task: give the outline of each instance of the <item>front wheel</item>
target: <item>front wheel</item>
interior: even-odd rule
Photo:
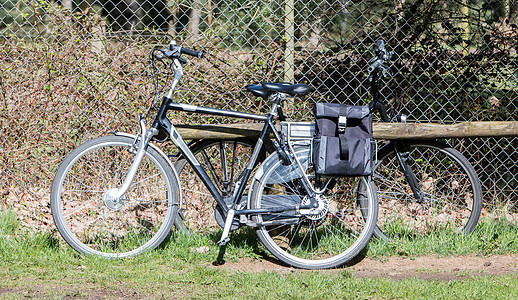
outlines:
[[[255,215],[252,219],[260,226],[255,230],[261,242],[272,254],[285,263],[298,268],[313,269],[333,268],[344,264],[358,255],[370,239],[376,224],[377,210],[377,199],[374,186],[368,177],[324,178],[320,179],[309,173],[311,183],[322,189],[323,193],[315,195],[319,206],[310,210],[297,210]],[[310,200],[302,182],[303,174],[298,165],[284,166],[281,159],[277,158],[267,160],[263,165],[264,169],[258,171],[262,176],[255,178],[250,206],[254,209],[271,209],[275,207],[308,205]],[[309,149],[297,150],[297,155],[308,171],[312,169],[308,167],[309,155]],[[362,213],[360,201],[364,208]],[[359,188],[358,181],[363,183]]]
[[[375,165],[374,174],[374,180],[377,186],[379,202],[379,214],[377,226],[374,233],[377,237],[385,241],[406,238],[411,238],[421,235],[429,235],[440,230],[447,230],[462,235],[470,233],[478,222],[482,206],[482,195],[480,183],[473,167],[461,153],[446,144],[435,141],[409,141],[402,143],[407,159],[407,164],[415,175],[422,198],[419,202],[414,195],[396,156],[395,144],[392,142],[383,147],[378,153],[378,159]]]
[[[106,136],[91,140],[81,145],[70,153],[61,164],[54,178],[51,191],[51,209],[53,218],[57,228],[67,243],[80,253],[105,257],[124,257],[138,254],[146,250],[155,248],[166,238],[172,227],[177,210],[179,192],[176,178],[171,167],[164,157],[152,147],[148,146],[144,158],[128,191],[118,199],[111,199],[109,191],[120,187],[136,153],[134,138],[123,136]]]

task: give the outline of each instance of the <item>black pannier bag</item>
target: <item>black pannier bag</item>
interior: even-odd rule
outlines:
[[[342,104],[326,103],[318,103],[314,105],[313,111],[316,123],[316,132],[313,142],[312,158],[316,174],[327,176],[363,176],[372,174],[373,154],[375,146],[372,136],[372,116],[368,106],[354,106]]]

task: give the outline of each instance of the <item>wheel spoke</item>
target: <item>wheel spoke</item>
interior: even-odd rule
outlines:
[[[246,163],[251,155],[255,141],[242,140],[211,140],[201,141],[192,145],[191,150],[196,157],[200,157],[200,161],[203,161],[203,165],[225,200],[229,200],[235,191],[236,183],[242,181],[246,167]],[[175,163],[175,167],[178,173],[184,195],[183,200],[183,204],[181,208],[182,218],[177,218],[174,225],[179,229],[187,229],[195,231],[200,230],[214,230],[219,229],[220,224],[214,220],[214,199],[206,187],[197,176],[194,171],[185,159],[180,159]],[[245,202],[247,190],[245,188],[245,193],[243,199]]]
[[[206,149],[202,149],[201,154],[204,160],[206,165],[206,169],[208,169],[208,172],[212,178],[212,181],[217,184],[215,184],[221,194],[223,192],[221,187],[219,183],[221,183],[221,180],[218,175],[214,166],[213,165],[209,156],[207,153]]]
[[[428,235],[428,229],[434,227],[449,227],[460,233],[468,233],[472,231],[479,217],[482,202],[480,184],[473,168],[465,158],[457,151],[442,143],[431,141],[429,142],[409,143],[408,148],[410,150],[408,163],[416,176],[423,198],[421,203],[417,202],[413,195],[400,167],[393,148],[386,147],[380,151],[375,169],[375,180],[379,190],[380,216],[375,234],[384,240],[395,239],[397,233],[389,233],[385,228],[397,229],[401,232],[405,231],[412,232],[416,235]]]

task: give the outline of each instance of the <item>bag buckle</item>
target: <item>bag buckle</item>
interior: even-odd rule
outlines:
[[[338,118],[338,132],[340,133],[344,133],[346,128],[347,122],[347,117],[344,115],[340,115]]]

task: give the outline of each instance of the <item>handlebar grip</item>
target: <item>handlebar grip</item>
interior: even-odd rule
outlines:
[[[384,41],[380,39],[380,41],[379,39],[376,43],[376,45],[378,49],[382,49],[384,50],[385,48]]]
[[[368,68],[368,72],[372,72],[379,69],[381,65],[382,66],[383,65],[383,61],[377,60],[375,62],[371,64]]]
[[[202,58],[203,56],[203,52],[193,50],[186,48],[181,47],[180,49],[180,53],[199,58]]]

